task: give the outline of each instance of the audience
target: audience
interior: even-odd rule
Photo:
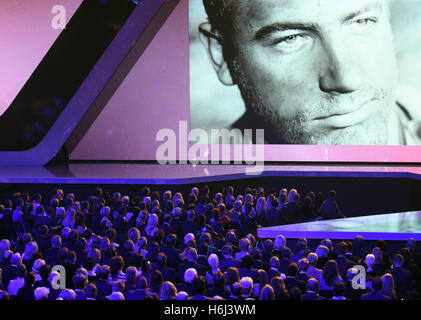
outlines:
[[[244,193],[236,195],[232,186],[213,194],[207,185],[201,190],[195,186],[185,198],[182,193],[169,190],[161,194],[146,187],[136,196],[105,193],[99,188],[87,199],[79,199],[72,193],[65,195],[62,189],[55,189],[49,197],[38,193],[31,198],[27,193],[16,193],[0,205],[0,214],[10,213],[10,221],[4,221],[0,233],[1,299],[14,300],[273,300],[386,300],[419,299],[421,286],[420,255],[417,251],[416,242],[412,237],[396,251],[388,250],[389,243],[379,240],[372,246],[359,235],[352,240],[334,241],[323,239],[314,246],[315,240],[297,239],[295,245],[289,246],[284,236],[280,234],[273,239],[257,239],[257,227],[345,217],[337,204],[335,190],[329,191],[327,200],[322,201],[323,195],[310,192],[302,199],[296,189],[267,192],[264,188],[245,188]],[[60,265],[65,269],[65,280],[52,268]]]

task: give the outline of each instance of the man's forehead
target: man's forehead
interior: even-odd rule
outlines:
[[[238,23],[249,23],[253,24],[263,23],[273,19],[286,19],[290,20],[299,19],[314,19],[320,17],[332,17],[339,16],[357,10],[377,4],[383,6],[388,4],[390,0],[302,0],[233,0],[232,3],[235,14],[234,20]]]

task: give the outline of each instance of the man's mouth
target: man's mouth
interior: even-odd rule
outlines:
[[[349,112],[337,113],[326,116],[315,118],[312,122],[319,127],[327,127],[331,128],[338,129],[355,126],[365,121],[376,112],[379,106],[377,97],[370,100],[364,103],[358,108]]]

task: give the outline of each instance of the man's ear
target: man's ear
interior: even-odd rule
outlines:
[[[233,80],[227,63],[224,58],[223,51],[223,47],[221,43],[221,36],[211,31],[210,24],[206,22],[201,24],[199,28],[199,37],[201,42],[205,47],[209,55],[212,65],[216,72],[219,80],[226,86],[231,86],[235,84]]]

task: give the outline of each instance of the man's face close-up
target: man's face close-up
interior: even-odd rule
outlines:
[[[237,49],[231,65],[231,71],[248,108],[275,134],[274,139],[282,143],[307,144],[346,145],[360,144],[367,145],[388,143],[391,134],[396,134],[397,123],[395,98],[394,93],[397,80],[397,72],[387,0],[235,0],[234,4],[233,19]]]

